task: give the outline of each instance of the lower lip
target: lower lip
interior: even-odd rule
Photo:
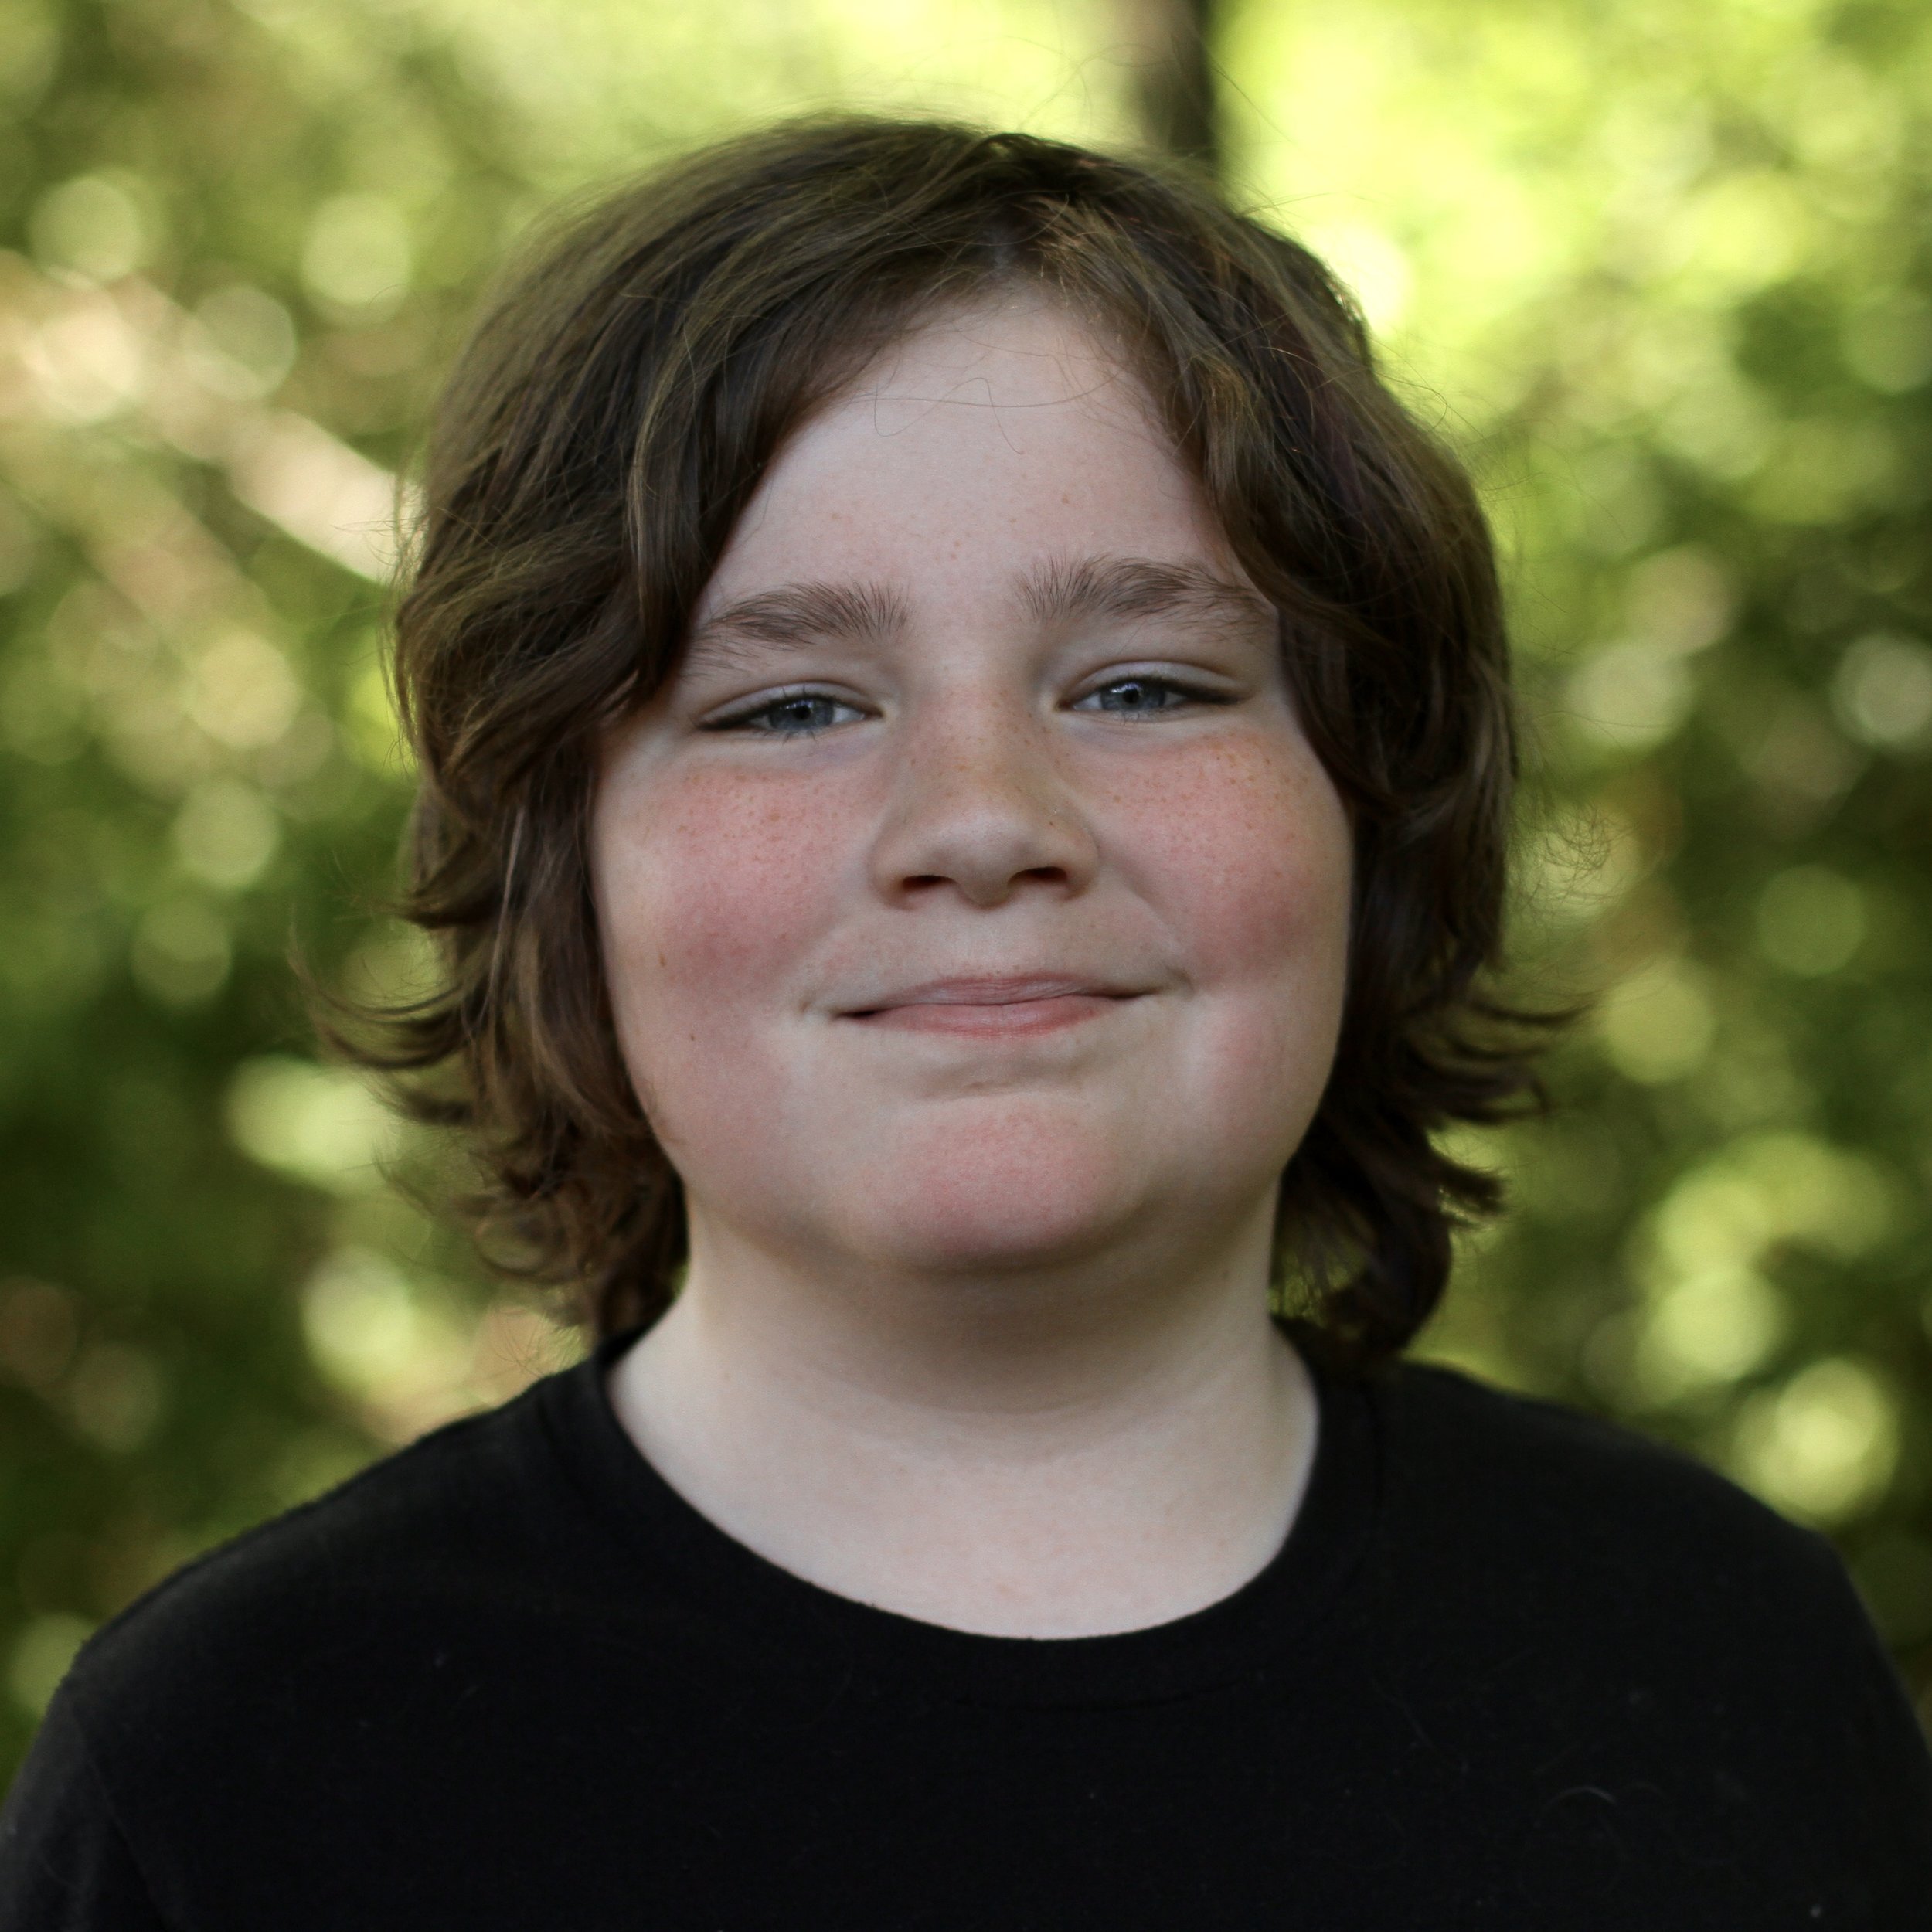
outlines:
[[[1029,1037],[1060,1031],[1117,1009],[1127,1002],[1121,997],[1095,995],[1066,995],[995,1004],[915,1002],[851,1016],[868,1027],[982,1039]]]

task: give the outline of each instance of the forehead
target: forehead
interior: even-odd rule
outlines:
[[[1043,559],[1119,554],[1228,570],[1227,546],[1124,352],[1068,311],[1027,293],[954,311],[927,322],[891,346],[791,437],[748,503],[696,614],[699,625],[724,604],[781,581],[861,579],[901,586],[913,605],[928,599],[978,600],[1036,571]]]

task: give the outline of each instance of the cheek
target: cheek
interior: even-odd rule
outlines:
[[[650,1044],[654,1063],[664,1037],[708,1046],[743,1037],[736,1021],[747,1005],[768,1001],[809,948],[839,896],[835,882],[844,861],[836,812],[799,811],[797,801],[736,774],[695,774],[600,803],[595,828],[596,889],[614,1006],[628,1052]]]
[[[1197,991],[1183,1064],[1168,1070],[1168,1107],[1177,1117],[1191,1099],[1196,1110],[1192,1130],[1224,1170],[1261,1180],[1277,1175],[1304,1136],[1329,1077],[1346,996],[1352,863],[1352,832],[1338,794],[1310,750],[1263,739],[1225,740],[1161,786],[1144,788],[1132,805],[1145,895],[1162,914]]]
[[[1260,734],[1217,739],[1116,797],[1120,850],[1134,854],[1141,888],[1182,940],[1190,968],[1206,984],[1228,988],[1291,982],[1301,998],[1321,992],[1338,1002],[1347,956],[1352,858],[1350,828],[1338,794],[1311,750]]]

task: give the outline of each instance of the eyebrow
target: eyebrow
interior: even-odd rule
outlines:
[[[1018,600],[1035,621],[1043,625],[1070,624],[1085,618],[1180,616],[1233,628],[1249,629],[1274,622],[1274,609],[1261,597],[1200,566],[1125,556],[1047,560],[1026,571],[1016,583]],[[729,665],[744,652],[762,647],[784,650],[830,641],[877,641],[900,631],[910,620],[910,610],[902,590],[889,583],[806,582],[753,593],[727,603],[697,625],[690,638],[685,662]]]
[[[1197,565],[1117,556],[1048,562],[1029,572],[1019,585],[1022,600],[1036,620],[1044,625],[1095,617],[1129,617],[1183,616],[1233,627],[1249,628],[1274,622],[1274,611],[1261,597]]]
[[[890,585],[861,583],[845,584],[805,582],[749,594],[726,604],[696,626],[689,641],[686,661],[702,659],[728,664],[748,646],[787,648],[818,642],[877,641],[903,629],[909,615],[903,594]]]

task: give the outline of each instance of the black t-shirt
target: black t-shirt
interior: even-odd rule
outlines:
[[[604,1931],[1254,1932],[1509,1927],[1540,1932],[1932,1927],[1932,1765],[1900,1687],[1829,1549],[1690,1462],[1583,1417],[1413,1365],[1359,1384],[1321,1376],[1319,1442],[1305,1504],[1280,1556],[1233,1597],[1173,1624],[1119,1636],[1037,1641],[965,1635],[852,1602],[791,1577],[730,1539],[663,1485],[622,1434],[603,1392],[617,1344],[496,1411],[451,1426],[168,1581],[89,1644],[60,1694],[0,1822],[0,1932],[166,1927],[172,1932]]]

